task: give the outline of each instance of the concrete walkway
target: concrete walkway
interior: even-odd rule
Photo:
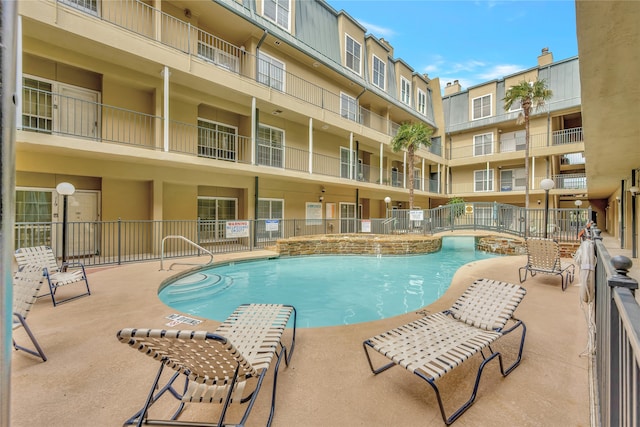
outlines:
[[[115,332],[124,327],[167,328],[167,316],[175,311],[161,303],[157,296],[158,284],[177,272],[159,271],[159,261],[93,269],[89,273],[92,295],[53,308],[48,298],[40,299],[27,319],[49,359],[44,363],[23,352],[14,352],[12,359],[12,426],[119,426],[143,404],[158,364],[117,341]],[[336,327],[299,329],[295,352],[290,367],[280,366],[274,427],[409,426],[443,426],[433,392],[428,385],[398,366],[375,377],[370,372],[362,346],[364,339],[419,317],[418,313],[412,312],[397,317],[363,324]],[[537,275],[524,283],[528,293],[515,314],[527,325],[527,336],[522,364],[503,380],[494,361],[485,370],[476,402],[454,425],[458,427],[483,426],[590,426],[589,359],[580,356],[587,346],[587,328],[576,281],[562,293],[558,276]],[[483,277],[518,283],[518,268],[526,263],[524,255],[473,262],[460,268],[445,296],[425,309],[432,312],[447,308],[474,279]],[[468,398],[480,358],[476,356],[439,381],[447,412]],[[269,375],[247,425],[252,426],[265,425],[268,413],[271,379]],[[216,408],[194,403],[185,411],[183,419],[215,419]],[[264,251],[217,256],[216,261],[274,255]],[[517,340],[505,339],[500,348],[508,357],[516,353]],[[214,330],[218,322],[205,321],[195,329]],[[23,344],[27,343],[26,333],[21,329],[16,332],[16,339]]]

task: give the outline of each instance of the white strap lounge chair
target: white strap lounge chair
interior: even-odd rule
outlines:
[[[527,253],[527,264],[519,269],[519,275],[521,284],[527,279],[527,275],[530,271],[532,277],[538,273],[556,275],[561,276],[561,287],[563,291],[567,288],[568,284],[573,282],[575,274],[575,267],[573,263],[566,263],[561,261],[560,247],[557,241],[550,239],[531,237],[526,240],[525,244]]]
[[[28,265],[15,273],[13,281],[13,313],[12,328],[14,332],[13,345],[16,350],[21,350],[38,357],[46,362],[47,358],[28,325],[26,319],[33,305],[37,299],[37,295],[42,285],[42,271],[38,266]],[[35,350],[19,345],[15,342],[15,330],[21,327],[23,327],[33,344]]]
[[[47,246],[39,246],[16,249],[15,256],[19,268],[23,268],[26,265],[38,265],[48,283],[52,300],[54,306],[83,296],[87,296],[91,294],[83,263],[65,263],[59,267],[52,249]],[[55,294],[59,287],[80,282],[84,282],[86,288],[86,292],[61,300],[56,300]]]
[[[143,329],[123,329],[117,333],[118,339],[159,362],[160,367],[143,408],[126,421],[125,425],[135,424],[139,426],[146,424],[214,426],[244,426],[253,406],[271,362],[276,355],[270,414],[266,425],[270,427],[274,414],[278,368],[283,359],[288,367],[295,346],[296,312],[293,306],[270,304],[239,306],[230,317],[213,333],[202,331]],[[213,403],[222,405],[217,423],[186,422],[177,419],[187,403]],[[181,402],[170,420],[149,420],[149,408],[167,391]],[[229,405],[235,402],[248,404],[239,423],[227,424],[225,419]],[[293,313],[293,330],[289,352],[281,341],[282,335]],[[166,366],[176,371],[164,386],[158,388],[162,370]],[[185,384],[181,392],[172,386],[180,375],[184,378]]]
[[[449,426],[474,403],[482,372],[487,363],[497,357],[502,376],[506,376],[520,363],[525,340],[526,328],[523,322],[513,317],[513,313],[525,295],[525,289],[518,285],[487,279],[481,279],[475,281],[458,299],[449,310],[429,315],[366,340],[363,345],[371,371],[376,375],[398,364],[427,382],[435,392],[443,421]],[[483,359],[478,369],[472,394],[469,400],[447,417],[436,381],[477,353],[480,353]],[[501,353],[493,350],[491,346],[497,339],[513,331],[518,327],[522,328],[519,351],[516,359],[505,371]],[[371,350],[376,351],[392,361],[375,368],[372,358]],[[512,325],[505,330],[508,321]]]

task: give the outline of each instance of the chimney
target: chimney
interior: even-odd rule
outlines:
[[[553,61],[553,54],[550,52],[548,47],[546,47],[541,50],[541,54],[538,58],[538,66],[541,67],[551,64]]]
[[[379,41],[387,48],[389,52],[389,56],[393,57],[393,54],[394,50],[390,43],[386,40],[384,38],[380,38]]]
[[[454,82],[453,83],[449,82],[447,83],[445,88],[444,90],[444,94],[445,96],[457,93],[461,91],[461,86],[458,80],[454,80]]]

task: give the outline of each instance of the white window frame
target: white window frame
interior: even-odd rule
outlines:
[[[340,92],[340,113],[342,117],[347,119],[353,121],[357,122],[358,112],[358,103],[357,99],[344,92]]]
[[[280,157],[279,162],[273,162],[274,158],[270,154],[268,162],[261,161],[258,158],[259,165],[274,167],[279,168],[284,168],[285,162],[285,145],[286,137],[285,130],[264,124],[260,123],[258,127],[258,136],[261,128],[270,130],[270,136],[275,132],[279,132],[282,136],[281,146],[275,146],[272,138],[270,138],[268,146],[260,142],[259,137],[257,142],[258,148],[258,156],[261,149],[271,151],[279,150],[281,153]]]
[[[290,32],[291,24],[291,0],[262,0],[262,14],[265,18],[274,23],[281,28],[285,29],[288,32]],[[275,16],[269,16],[266,9],[268,4],[273,4],[275,12]],[[286,11],[286,21],[280,18],[280,11]]]
[[[258,56],[259,63],[258,70],[258,81],[276,90],[283,92],[285,92],[286,88],[286,64],[278,59],[272,56],[261,51],[259,51]],[[260,74],[261,72],[260,68],[265,62],[269,64],[269,68],[274,67],[281,70],[282,74],[282,78],[281,81],[277,80],[272,77],[270,72],[265,75],[264,73]],[[273,81],[280,83],[280,85],[275,85]]]
[[[474,187],[474,192],[492,192],[494,187],[494,169],[482,169],[480,170],[474,170],[474,179],[473,183]],[[478,189],[478,184],[482,184],[482,189]],[[489,176],[487,176],[487,171],[488,173]]]
[[[400,101],[405,104],[410,106],[411,100],[411,82],[407,79],[401,76],[400,81],[401,79],[401,84]]]
[[[363,74],[362,73],[362,46],[356,39],[345,33],[345,67],[349,69],[359,75]],[[353,44],[355,48],[356,45],[358,48],[357,57],[355,52],[349,52],[349,44],[350,40]],[[352,66],[349,65],[349,60],[351,57],[353,62]],[[357,61],[357,64],[354,63]]]
[[[525,190],[527,184],[523,181],[526,181],[525,168],[524,167],[520,168],[500,169],[500,191],[508,192],[509,191],[520,191]],[[503,174],[506,174],[508,171],[511,175],[511,182],[506,186],[503,178]],[[522,181],[522,185],[517,185],[519,180]]]
[[[489,132],[489,133],[474,135],[473,140],[473,156],[482,156],[489,155],[493,154],[494,148],[493,150],[494,142],[493,133]],[[489,137],[489,141],[486,140],[486,137]]]
[[[211,242],[233,240],[235,239],[227,239],[225,236],[226,221],[238,219],[238,198],[225,197],[197,196],[197,208],[199,211],[199,204],[201,200],[212,200],[217,202],[218,200],[233,201],[234,203],[234,218],[232,219],[225,218],[221,219],[218,216],[218,207],[216,207],[216,218],[211,219],[211,218],[204,219],[200,218],[199,228],[200,242]]]
[[[375,55],[373,55],[372,66],[372,84],[378,87],[383,90],[386,90],[386,63],[381,59]],[[377,69],[376,65],[379,65],[381,67],[381,71]],[[379,81],[381,78],[381,82]]]
[[[472,99],[471,106],[472,120],[477,120],[493,116],[492,115],[492,94],[486,94]],[[476,117],[475,110],[476,110],[475,105],[476,101],[481,102],[480,109],[480,116]],[[488,107],[488,114],[483,114],[483,111]]]
[[[202,117],[197,117],[198,127],[198,156],[230,161],[235,161],[238,150],[238,128],[234,126],[225,123],[213,121]],[[210,147],[202,144],[200,130],[201,126],[200,122],[215,126],[215,129],[206,129],[214,132],[216,135],[214,143],[222,144],[222,146]],[[225,135],[233,136],[231,141],[226,140],[218,141],[218,135],[223,134],[223,140]],[[209,149],[216,152],[215,155],[207,155],[204,153],[204,149]],[[219,131],[219,127],[225,127],[233,131],[231,132]]]
[[[427,93],[420,89],[417,89],[417,104],[416,108],[419,113],[426,116],[427,110]]]

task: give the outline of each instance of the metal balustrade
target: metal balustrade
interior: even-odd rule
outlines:
[[[341,96],[299,76],[274,66],[249,52],[174,16],[153,7],[139,0],[114,0],[99,2],[94,0],[88,5],[89,0],[56,0],[60,3],[77,9],[95,17],[170,47],[239,75],[249,78],[302,101],[331,112],[390,136],[394,136],[400,125],[359,105],[357,113],[352,115],[344,113]],[[256,72],[256,63],[258,70],[267,70],[267,73]]]
[[[595,325],[595,347],[589,356],[593,357],[595,363],[596,393],[594,405],[597,410],[597,419],[591,422],[604,427],[634,427],[640,425],[640,308],[636,293],[638,286],[637,280],[628,276],[627,273],[632,264],[628,258],[621,256],[611,257],[598,235],[599,230],[595,230],[595,249],[597,261],[595,269],[595,315],[593,320]]]

